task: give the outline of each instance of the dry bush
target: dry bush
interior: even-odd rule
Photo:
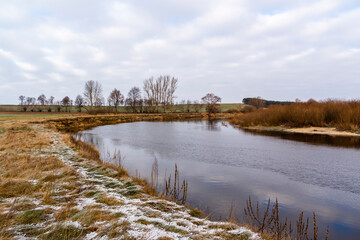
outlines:
[[[241,111],[241,110],[234,108],[233,109],[229,109],[224,112],[226,113],[240,113]]]
[[[92,115],[103,114],[112,113],[116,113],[115,109],[112,107],[95,107],[97,108],[90,109],[89,108],[88,113]]]
[[[272,126],[283,125],[291,127],[303,127],[307,126],[326,127],[335,127],[340,130],[356,131],[360,130],[360,100],[354,100],[350,101],[328,100],[319,102],[313,101],[294,103],[288,106],[273,105],[266,109],[261,109],[244,115],[238,116],[232,120],[232,123],[246,127],[262,125],[263,126]]]
[[[240,112],[244,113],[248,113],[256,111],[256,107],[249,105],[247,105],[243,107],[240,111]]]

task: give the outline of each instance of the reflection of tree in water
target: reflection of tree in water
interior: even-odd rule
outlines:
[[[111,140],[114,146],[115,145],[120,145],[121,143],[121,139],[111,139]]]
[[[218,120],[209,120],[205,122],[207,129],[207,130],[212,131],[221,131],[221,128]]]

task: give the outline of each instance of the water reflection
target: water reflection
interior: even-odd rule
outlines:
[[[251,129],[241,129],[246,132],[254,135],[258,135],[276,137],[283,139],[296,141],[316,145],[325,145],[341,147],[350,148],[360,148],[360,137],[337,136],[337,137],[333,136],[317,134],[310,134],[292,133],[280,131],[263,131]]]
[[[188,201],[192,204],[205,210],[214,218],[227,218],[232,201],[234,201],[236,217],[242,219],[244,207],[248,196],[252,196],[253,201],[258,201],[265,207],[268,198],[274,200],[279,199],[281,214],[290,218],[294,224],[301,210],[305,212],[305,216],[312,216],[312,212],[316,211],[319,228],[323,231],[330,225],[330,239],[356,239],[360,234],[360,165],[358,149],[331,147],[321,142],[322,136],[315,136],[315,143],[306,136],[312,144],[294,139],[290,141],[290,135],[286,135],[274,137],[240,131],[220,122],[202,122],[140,122],[98,127],[82,133],[87,142],[92,142],[103,153],[119,150],[125,157],[123,164],[133,176],[137,172],[151,181],[151,175],[155,157],[158,165],[158,182],[160,187],[164,182],[166,176],[174,172],[174,166],[177,162],[180,173],[180,180],[185,179],[189,182],[188,195]]]

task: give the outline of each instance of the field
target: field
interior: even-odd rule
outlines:
[[[27,108],[26,112],[33,113],[35,114],[41,112],[46,113],[50,113],[59,112],[58,106],[47,106],[34,105],[36,106],[31,106]],[[0,105],[0,112],[24,112],[24,110],[22,106],[16,105]],[[244,105],[240,103],[222,103],[224,104],[220,104],[220,111],[223,112],[234,109],[240,109]],[[77,107],[75,106],[70,106],[66,108],[64,107],[60,107],[60,112],[64,113],[78,113],[79,111]],[[175,106],[176,108],[176,112],[180,112],[187,111],[186,109],[186,105],[182,105],[180,104]],[[118,112],[126,112],[124,106],[119,106],[117,109]],[[205,112],[205,106],[201,106],[200,112]],[[85,113],[87,112],[83,107],[81,111],[81,112]],[[194,111],[192,107],[190,107],[190,112],[194,112]]]
[[[0,112],[0,121],[11,120],[20,120],[39,119],[55,119],[59,118],[64,117],[76,116],[80,114],[76,113],[42,113],[24,112]]]

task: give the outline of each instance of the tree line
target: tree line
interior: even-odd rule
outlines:
[[[167,75],[155,78],[151,77],[143,81],[143,95],[140,88],[135,86],[130,89],[126,97],[116,88],[113,89],[105,100],[101,83],[97,81],[90,80],[85,83],[83,94],[77,94],[75,101],[66,96],[57,102],[53,96],[47,97],[42,93],[38,98],[32,97],[19,96],[19,100],[23,111],[47,111],[49,112],[54,111],[69,111],[72,105],[80,112],[84,110],[90,113],[113,112],[117,112],[119,106],[124,106],[125,112],[140,113],[178,112],[200,112],[204,106],[208,113],[215,113],[219,111],[219,105],[221,98],[211,93],[206,94],[200,101],[183,100],[179,102],[175,103],[176,98],[175,93],[178,86],[178,79]]]

